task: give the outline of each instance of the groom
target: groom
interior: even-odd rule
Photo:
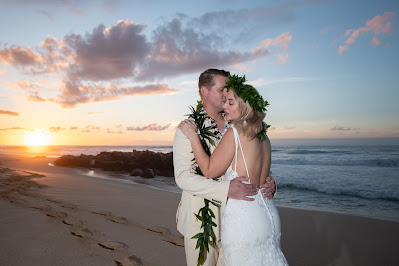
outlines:
[[[204,206],[204,198],[216,203],[219,205],[223,205],[227,203],[228,198],[252,201],[253,199],[246,197],[257,194],[257,189],[255,185],[242,183],[248,177],[238,177],[230,181],[224,180],[224,175],[219,182],[193,173],[193,160],[194,156],[189,141],[178,128],[174,136],[173,158],[176,184],[182,189],[182,194],[176,215],[178,231],[184,236],[186,258],[187,266],[197,265],[199,249],[195,249],[197,240],[190,238],[201,231],[201,221],[197,220],[194,214]],[[216,146],[220,141],[222,136],[227,129],[227,123],[223,116],[223,106],[226,101],[227,90],[225,87],[229,72],[223,70],[213,69],[208,69],[201,74],[199,78],[199,93],[202,100],[204,110],[208,116],[205,122],[206,126],[215,126],[215,135],[218,136],[214,140]],[[209,250],[204,265],[224,265],[223,258],[223,252],[220,241],[220,209],[211,204],[209,205],[216,217],[215,221],[218,226],[214,228],[217,239],[217,246],[210,245]],[[267,177],[267,184],[261,186],[265,197],[272,198],[276,188],[275,183],[273,178]],[[213,152],[216,147],[210,145],[210,151]]]

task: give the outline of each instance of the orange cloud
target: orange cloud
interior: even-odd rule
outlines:
[[[82,85],[70,83],[65,83],[63,88],[61,90],[61,94],[54,98],[45,99],[47,101],[56,103],[60,105],[64,108],[72,108],[79,104],[108,101],[114,100],[124,96],[136,96],[151,95],[172,94],[177,92],[180,90],[171,88],[166,84],[154,84],[142,86],[126,87],[119,87],[110,83],[107,87],[92,85]]]
[[[19,116],[19,114],[20,113],[11,111],[5,110],[0,110],[0,115],[6,115],[15,116]]]
[[[18,127],[13,127],[11,128],[0,128],[0,131],[4,131],[17,130],[23,130],[32,131],[34,130]]]
[[[387,21],[392,17],[396,16],[396,12],[386,12],[381,16],[377,16],[372,19],[367,21],[365,26],[355,30],[351,29],[347,30],[345,36],[349,36],[344,45],[339,46],[338,53],[341,55],[348,50],[351,45],[356,41],[360,34],[369,32],[373,32],[374,34],[373,38],[371,42],[374,46],[379,46],[380,42],[377,36],[381,34],[390,34],[392,31],[392,23]]]
[[[0,50],[0,60],[8,64],[10,64],[14,65],[18,67],[22,67],[38,65],[40,64],[40,55],[34,51],[33,50],[32,48],[25,48],[18,46],[13,46],[12,48],[4,49],[5,50]]]
[[[288,53],[285,52],[287,51],[290,41],[291,43],[292,38],[292,34],[288,32],[286,32],[281,34],[275,38],[271,39],[269,38],[262,41],[261,45],[253,49],[252,53],[253,59],[264,56],[270,54],[269,48],[273,46],[273,49],[277,49],[278,61],[278,63],[282,64],[286,62],[286,60],[288,57]]]
[[[59,126],[55,126],[57,127],[50,127],[49,130],[51,132],[58,132],[66,129]]]

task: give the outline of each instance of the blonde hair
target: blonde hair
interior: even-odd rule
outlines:
[[[238,118],[234,121],[234,125],[238,130],[242,132],[247,136],[248,140],[253,140],[262,129],[262,123],[266,115],[266,112],[257,112],[250,106],[248,102],[244,102],[243,99],[236,94],[233,88],[230,88],[233,92],[237,103],[239,108],[239,114]],[[254,88],[256,92],[258,91]]]

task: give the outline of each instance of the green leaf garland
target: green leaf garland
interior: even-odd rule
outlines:
[[[199,249],[199,254],[197,262],[197,265],[203,265],[206,259],[206,253],[209,252],[209,248],[210,240],[212,245],[216,246],[216,237],[213,228],[218,226],[212,219],[216,217],[209,205],[210,204],[219,207],[217,204],[204,198],[204,207],[199,210],[198,213],[193,213],[200,222],[201,220],[201,226],[202,232],[199,233],[193,236],[192,239],[197,239],[196,249],[200,248]],[[209,126],[205,125],[206,120],[210,119],[212,120],[204,110],[201,101],[197,101],[197,108],[191,107],[192,113],[187,116],[191,119],[197,124],[200,140],[205,152],[210,156],[211,155],[210,148],[205,140],[207,140],[209,144],[215,146],[214,139],[219,139],[222,137],[222,133],[218,129],[214,122]],[[194,170],[196,174],[203,175],[200,168],[196,163],[194,157]]]

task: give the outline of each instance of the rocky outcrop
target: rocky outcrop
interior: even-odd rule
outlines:
[[[111,152],[102,152],[97,155],[87,155],[81,154],[80,156],[64,155],[54,161],[55,166],[74,167],[97,168],[107,171],[114,171],[127,172],[135,176],[141,176],[147,178],[152,178],[156,176],[160,176],[173,177],[173,153],[163,153],[148,151],[141,151],[133,150],[133,152],[121,152],[117,151]]]

